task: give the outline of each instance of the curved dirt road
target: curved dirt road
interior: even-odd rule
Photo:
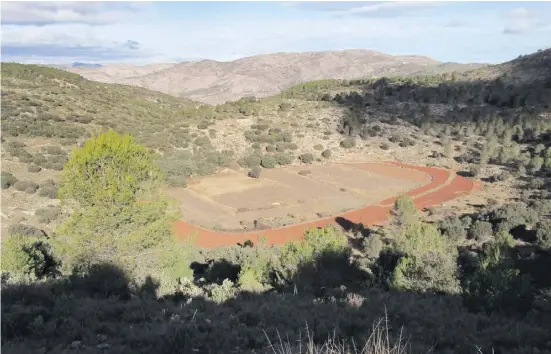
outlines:
[[[353,223],[362,223],[365,227],[385,223],[389,218],[390,212],[396,197],[384,200],[377,205],[372,205],[330,217],[308,222],[286,226],[281,228],[238,232],[226,232],[211,230],[194,225],[182,220],[175,221],[175,231],[178,239],[183,240],[191,237],[196,245],[203,248],[212,248],[233,245],[250,240],[255,244],[262,235],[266,238],[267,244],[274,245],[279,245],[289,241],[301,239],[306,230],[315,227],[324,227],[330,224],[336,224],[336,219],[341,218]],[[432,178],[429,183],[409,191],[407,195],[413,198],[416,206],[421,209],[436,205],[467,194],[481,187],[480,182],[456,175],[452,171],[440,168],[419,166],[396,162],[387,162],[379,164],[383,167],[388,166],[389,171],[400,167],[405,177],[407,173],[422,172],[428,174]],[[372,165],[356,163],[355,165]]]

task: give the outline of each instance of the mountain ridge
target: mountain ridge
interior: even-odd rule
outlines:
[[[412,75],[449,72],[463,72],[486,66],[486,64],[470,64],[444,63],[425,56],[413,55],[395,56],[371,50],[355,49],[350,50],[262,54],[225,62],[207,59],[176,63],[149,64],[140,66],[125,64],[105,65],[101,68],[80,68],[71,67],[65,69],[95,81],[124,84],[142,87],[176,96],[180,96],[205,103],[214,104],[235,100],[247,96],[265,97],[275,94],[298,83],[324,79],[355,79],[372,77]]]

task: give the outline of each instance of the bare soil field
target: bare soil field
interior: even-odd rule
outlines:
[[[273,169],[264,169],[259,179],[250,178],[243,172],[228,170],[214,176],[210,176],[199,179],[185,189],[173,188],[169,194],[181,201],[181,213],[187,221],[202,226],[219,230],[241,230],[253,228],[256,221],[266,226],[279,227],[309,221],[374,204],[403,193],[430,182],[432,176],[418,171],[407,172],[397,166],[369,163],[371,164],[336,164],[282,167]]]
[[[321,168],[349,169],[350,173],[358,173],[358,179],[368,178],[369,174],[377,175],[368,168],[372,165],[374,170],[385,171],[384,179],[387,183],[380,183],[374,182],[374,190],[384,187],[384,191],[377,191],[371,201],[364,197],[364,206],[349,211],[307,222],[274,228],[267,226],[260,230],[254,230],[247,232],[223,232],[182,220],[176,222],[175,226],[177,237],[183,240],[191,238],[195,244],[201,247],[218,247],[240,243],[250,240],[256,243],[262,237],[266,238],[267,244],[282,244],[291,240],[300,239],[305,230],[314,227],[321,227],[341,222],[354,223],[361,223],[366,226],[385,223],[388,219],[394,196],[384,199],[383,194],[396,196],[409,190],[408,194],[413,198],[416,206],[420,209],[438,205],[458,197],[466,195],[482,187],[479,182],[457,175],[449,170],[439,168],[418,166],[395,162],[385,163],[367,163],[358,168],[359,164],[342,164],[319,166]],[[326,182],[325,186],[330,190],[320,193],[321,199],[335,187]],[[420,174],[427,175],[426,184],[417,188],[420,184]],[[279,173],[300,170],[300,167],[279,169]],[[361,199],[362,197],[352,192],[350,196]],[[190,208],[188,202],[181,208]],[[391,175],[403,177],[401,179],[391,177]],[[305,193],[298,187],[297,193]],[[364,170],[368,175],[361,174]],[[185,193],[178,196],[184,197]],[[243,203],[247,200],[244,196]]]

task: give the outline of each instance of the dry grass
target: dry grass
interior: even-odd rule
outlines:
[[[306,324],[306,338],[295,343],[291,343],[288,338],[285,340],[278,334],[278,340],[275,344],[267,337],[272,354],[408,354],[408,343],[403,336],[403,332],[401,328],[398,338],[394,340],[391,338],[388,318],[385,311],[385,317],[373,323],[372,330],[363,346],[357,346],[355,342],[337,338],[334,333],[322,344],[320,345],[314,343],[313,335]]]

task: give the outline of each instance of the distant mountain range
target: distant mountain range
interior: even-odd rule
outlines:
[[[70,66],[75,67],[81,67],[96,68],[100,68],[104,66],[101,64],[86,63],[82,62],[75,62]]]
[[[275,94],[297,83],[322,79],[350,79],[401,75],[405,76],[429,73],[464,72],[488,66],[484,64],[471,64],[443,63],[424,56],[394,56],[370,50],[345,50],[341,51],[306,52],[302,53],[278,53],[254,56],[227,62],[220,62],[212,60],[204,60],[193,62],[151,64],[140,66],[125,64],[111,64],[100,66],[95,64],[75,63],[70,66],[55,66],[79,74],[89,79],[102,82],[133,85],[212,104],[238,99],[245,96],[263,97]]]

